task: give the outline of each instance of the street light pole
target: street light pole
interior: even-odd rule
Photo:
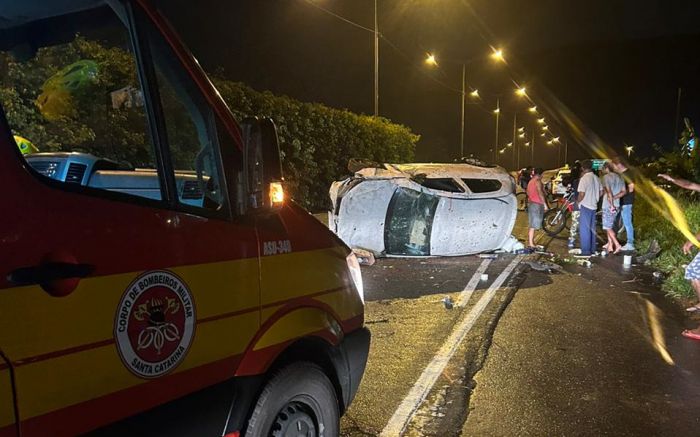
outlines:
[[[379,117],[379,40],[378,21],[377,4],[377,0],[374,0],[374,115]]]
[[[465,92],[466,84],[466,65],[464,62],[462,65],[462,77],[461,100],[461,118],[460,141],[460,154],[459,158],[464,157],[464,149],[465,127],[465,104],[466,96]]]
[[[568,163],[568,139],[565,139],[565,157],[564,159],[565,163]]]
[[[536,137],[535,132],[536,134],[534,127],[532,132],[531,151],[531,161],[530,165],[534,167],[534,159],[535,143],[535,139]]]
[[[500,98],[497,98],[497,106],[495,111],[496,119],[495,140],[495,149],[498,150],[499,148],[498,139],[499,141],[499,127],[500,107]]]

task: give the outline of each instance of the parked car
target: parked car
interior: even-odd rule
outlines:
[[[334,182],[329,190],[333,208],[329,215],[329,226],[348,246],[370,250],[379,256],[447,256],[471,254],[499,249],[510,238],[516,217],[515,181],[503,168],[495,166],[464,164],[385,164],[376,168],[364,168],[345,180]]]

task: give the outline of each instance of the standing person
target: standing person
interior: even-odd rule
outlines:
[[[613,162],[615,171],[622,176],[626,184],[626,194],[620,199],[621,213],[622,220],[627,238],[626,244],[622,248],[623,251],[635,251],[634,240],[633,213],[633,206],[635,198],[635,184],[630,171],[621,158],[617,157],[612,160]]]
[[[580,210],[576,199],[578,187],[581,175],[581,168],[580,164],[577,160],[572,167],[570,178],[570,185],[569,190],[574,193],[573,201],[572,220],[567,247],[570,249],[574,248],[576,237],[578,233],[580,216]]]
[[[534,236],[535,230],[541,229],[544,215],[548,208],[541,179],[542,177],[543,169],[538,167],[534,169],[532,176],[528,183],[526,190],[528,198],[528,217],[529,221],[528,238],[529,247],[535,247],[534,240]]]
[[[525,190],[526,190],[532,176],[532,167],[528,166],[520,171],[520,175],[519,180],[520,186]]]
[[[699,251],[685,270],[685,279],[690,281],[691,285],[700,301],[700,253]],[[682,188],[698,192],[700,192],[700,184],[691,182],[683,179],[678,179],[666,174],[659,174],[658,176]],[[700,340],[700,326],[692,330],[685,330],[681,333],[684,337]],[[687,255],[691,253],[694,243],[688,240],[682,247],[683,253]],[[685,309],[689,312],[696,312],[700,311],[700,303],[699,303]],[[696,239],[700,238],[700,232],[695,235]]]
[[[600,181],[597,176],[593,173],[591,160],[585,160],[581,162],[582,177],[579,182],[577,190],[578,195],[577,200],[580,211],[580,237],[581,255],[585,256],[589,256],[594,254],[596,247],[596,233],[595,220],[598,203],[603,191]]]
[[[621,176],[614,171],[613,165],[610,161],[606,161],[603,167],[603,184],[604,194],[602,206],[602,226],[607,235],[607,244],[603,247],[607,252],[617,254],[623,249],[617,238],[614,228],[615,220],[617,216],[620,203],[620,198],[626,194],[625,184]]]

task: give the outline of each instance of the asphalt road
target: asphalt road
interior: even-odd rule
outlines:
[[[592,268],[566,264],[561,273],[550,274],[533,270],[525,263],[538,259],[536,255],[517,259],[512,255],[500,255],[495,261],[472,257],[379,260],[373,267],[362,267],[367,301],[366,320],[374,336],[368,366],[356,399],[342,421],[342,436],[391,435],[475,435],[480,436],[545,435],[700,435],[700,423],[695,412],[700,410],[700,344],[680,337],[681,328],[693,325],[678,308],[666,302],[653,284],[650,273],[639,267],[623,270],[621,256],[596,260]],[[563,240],[539,236],[539,243],[556,252],[565,253]],[[522,216],[513,232],[521,239],[526,234]],[[462,304],[447,310],[442,300],[446,297]],[[488,275],[487,281],[479,280],[482,272]]]

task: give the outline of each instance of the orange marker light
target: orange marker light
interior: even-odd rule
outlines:
[[[285,196],[283,187],[281,182],[271,182],[269,187],[269,191],[270,201],[273,206],[281,206],[284,201]]]

